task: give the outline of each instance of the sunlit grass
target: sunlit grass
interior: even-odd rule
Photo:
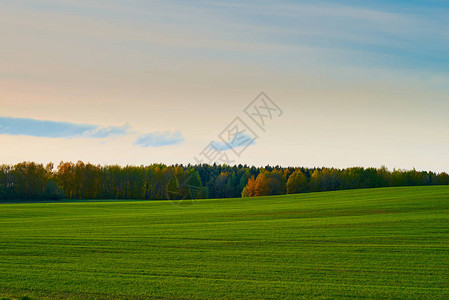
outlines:
[[[310,298],[358,297],[381,298],[449,298],[449,187],[443,186],[357,190],[255,198],[207,200],[199,200],[194,203],[182,202],[180,207],[165,201],[132,201],[14,204],[0,204],[0,296],[20,298],[25,295],[35,298],[47,297],[100,298],[264,298],[276,299],[305,297]]]

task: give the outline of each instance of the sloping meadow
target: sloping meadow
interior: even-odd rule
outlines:
[[[72,298],[189,298],[195,299],[226,298],[268,298],[273,299],[307,297],[315,298],[356,297],[383,298],[449,298],[449,186],[429,186],[356,190],[238,199],[163,201],[124,201],[6,204],[0,205],[0,296],[9,297],[29,296],[33,298],[67,297]]]

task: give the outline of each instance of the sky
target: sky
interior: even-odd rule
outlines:
[[[344,168],[353,166],[416,169],[449,172],[449,1],[228,1],[66,0],[1,0],[0,7],[0,163],[12,164],[23,161],[52,162],[81,160],[97,164],[210,163]]]

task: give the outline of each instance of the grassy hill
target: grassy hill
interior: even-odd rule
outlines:
[[[183,202],[178,207],[167,201],[129,201],[15,204],[0,204],[0,296],[15,298],[26,295],[36,298],[48,297],[95,298],[268,298],[272,299],[305,297],[312,298],[356,297],[421,298],[449,298],[449,186],[430,186],[358,190],[242,199],[199,200],[194,203]]]

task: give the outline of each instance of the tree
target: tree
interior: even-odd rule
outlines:
[[[29,200],[34,199],[43,199],[45,195],[45,189],[48,178],[48,175],[46,170],[42,164],[37,164],[33,162],[21,162],[23,163],[16,164],[11,171],[15,180],[13,185],[15,189],[15,196],[19,199],[25,199]]]
[[[310,185],[310,189],[312,192],[316,192],[321,191],[321,175],[319,170],[317,169],[315,169],[311,176]]]
[[[254,177],[251,177],[248,182],[242,193],[243,197],[265,196],[272,195],[278,195],[285,194],[286,190],[286,184],[281,170],[273,169],[271,172],[263,169],[254,181]]]
[[[51,179],[47,181],[47,182],[45,190],[45,197],[46,199],[57,200],[63,199],[65,198],[65,194],[63,189],[57,185],[53,179]]]
[[[256,181],[253,175],[248,180],[247,184],[242,191],[242,197],[252,197],[256,196]]]
[[[214,186],[215,194],[217,198],[223,198],[230,197],[231,192],[228,190],[230,187],[228,184],[230,177],[228,172],[221,172],[215,180]]]
[[[443,172],[438,175],[437,184],[442,185],[449,185],[449,175],[447,173]]]
[[[286,189],[287,187],[287,194],[291,194],[302,193],[307,192],[309,189],[309,184],[306,175],[300,170],[296,170],[288,177]]]

